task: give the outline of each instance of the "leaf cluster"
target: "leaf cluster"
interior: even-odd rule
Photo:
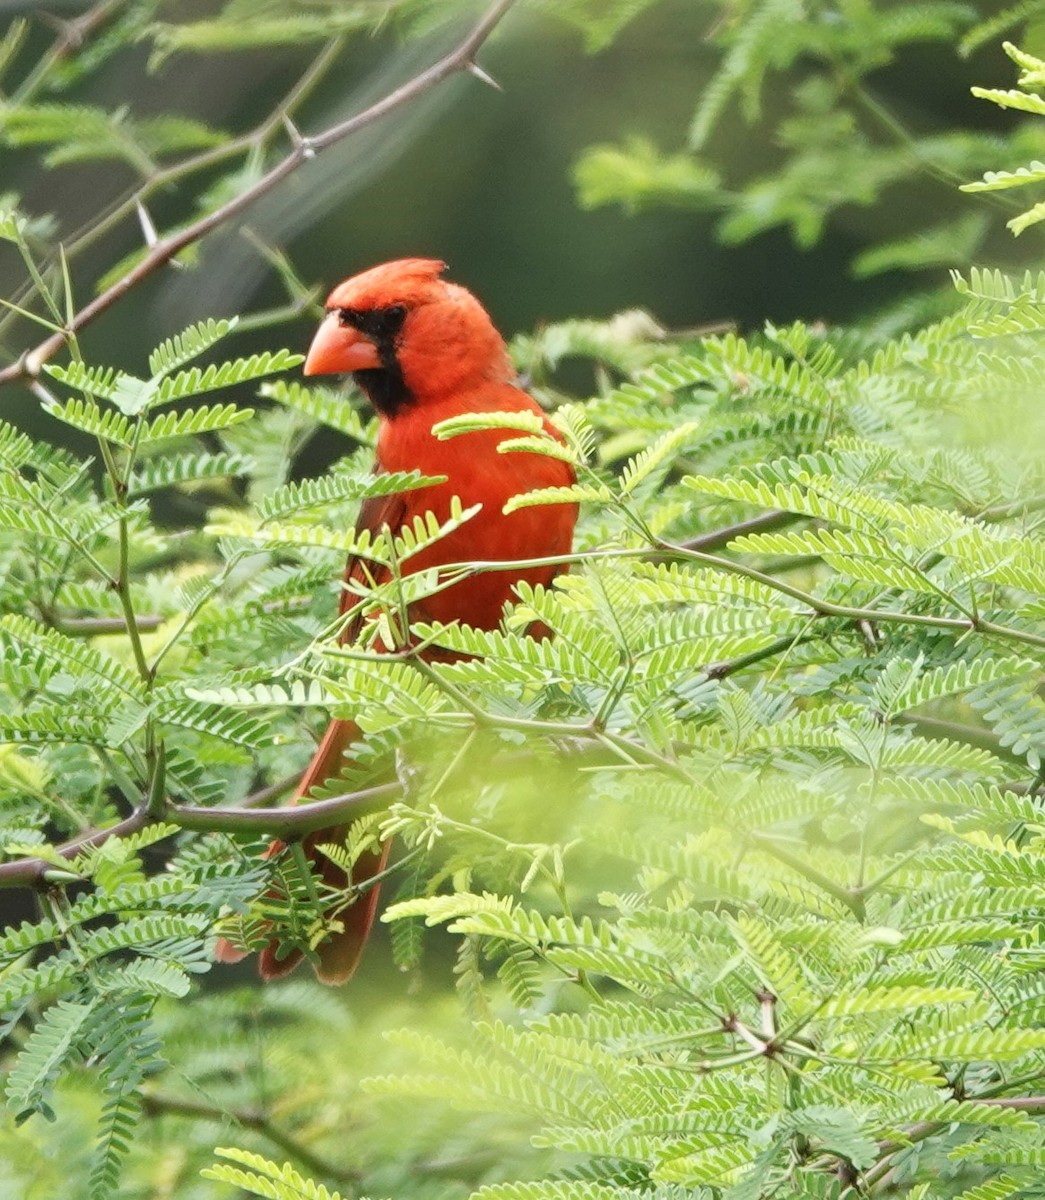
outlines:
[[[1003,8],[990,3],[918,2],[831,3],[826,0],[758,0],[739,9],[722,2],[692,15],[712,48],[692,111],[680,120],[679,149],[643,132],[589,146],[574,164],[574,184],[580,204],[588,209],[617,203],[632,215],[664,206],[713,213],[719,239],[728,244],[747,242],[772,229],[786,228],[799,248],[813,247],[833,228],[858,243],[851,270],[858,279],[898,270],[939,277],[942,268],[969,266],[986,247],[991,222],[987,208],[972,211],[956,196],[956,186],[978,173],[984,177],[963,190],[994,193],[1042,179],[1041,132],[1034,124],[1014,124],[1003,137],[974,126],[939,128],[941,122],[891,103],[882,85],[883,72],[912,79],[933,68],[933,54],[949,56],[952,77],[966,69],[962,59],[1004,32],[1019,30],[1041,15],[1037,2]],[[1023,72],[1018,90],[972,87],[972,93],[1010,109],[1040,114],[1041,63],[1007,43],[1007,51]],[[857,228],[850,217],[853,209],[875,207],[875,220]],[[1042,215],[1034,208],[1009,222],[1017,233]],[[997,170],[997,162],[1027,160],[1030,165]],[[913,224],[908,215],[912,208],[932,215]],[[748,153],[735,153],[738,140]]]
[[[7,1018],[13,1041],[7,1093],[15,1116],[57,1113],[56,1086],[90,1065],[106,1095],[90,1176],[97,1197],[116,1189],[163,1065],[155,1012],[183,997],[217,930],[251,947],[273,936],[307,953],[358,896],[331,890],[292,853],[252,867],[230,839],[193,832],[239,828],[212,807],[279,780],[306,755],[317,706],[355,718],[366,740],[332,796],[392,774],[402,798],[324,849],[343,868],[385,836],[403,845],[387,916],[400,964],[416,973],[435,926],[458,941],[457,988],[476,1022],[472,1048],[404,1034],[414,1070],[375,1078],[373,1092],[439,1098],[529,1123],[545,1162],[535,1194],[707,1188],[719,1196],[829,1195],[839,1178],[928,1180],[941,1162],[967,1189],[1004,1167],[1018,1195],[1038,1151],[1037,1111],[1023,1105],[1041,1079],[1041,833],[1037,799],[1045,741],[1041,463],[984,412],[984,397],[1019,408],[1040,372],[1039,280],[977,271],[956,280],[964,308],[952,318],[887,342],[798,325],[683,344],[649,341],[630,376],[552,414],[564,441],[512,426],[502,451],[569,455],[579,479],[569,493],[520,495],[511,506],[584,501],[574,563],[553,589],[523,589],[500,631],[424,624],[410,604],[449,579],[403,573],[411,555],[469,518],[467,507],[392,536],[347,534],[359,501],[432,482],[413,475],[367,477],[355,452],[320,480],[271,478],[255,467],[253,422],[290,432],[326,414],[354,435],[365,430],[326,394],[279,383],[261,385],[277,405],[258,418],[240,406],[196,402],[216,381],[258,377],[288,360],[280,354],[192,367],[232,327],[198,326],[158,348],[145,379],[76,364],[50,372],[73,396],[50,404],[51,417],[95,438],[105,475],[99,483],[86,462],[4,429],[2,683],[0,784],[9,870],[36,862],[52,889],[42,918],[8,933]],[[358,591],[359,642],[339,647],[335,581],[346,551],[379,565],[392,582]],[[152,508],[157,495],[189,489],[211,509],[206,530],[165,528]],[[262,1188],[298,1185],[246,1159],[210,1177]],[[595,352],[632,334],[620,325],[566,329]],[[168,379],[193,417],[166,438]],[[367,648],[392,628],[408,650],[394,658]],[[473,414],[440,431],[464,439],[492,419]],[[143,832],[105,838],[104,826],[135,819]],[[227,486],[231,470],[255,474],[248,493]],[[422,662],[408,648],[435,645],[453,654]],[[535,619],[555,634],[539,642],[525,633]]]

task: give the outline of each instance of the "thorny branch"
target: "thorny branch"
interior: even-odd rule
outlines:
[[[113,826],[89,831],[55,848],[54,853],[70,862],[83,852],[117,836],[127,836],[155,823],[171,824],[186,830],[223,832],[242,835],[267,835],[286,839],[299,838],[312,831],[336,824],[350,817],[358,817],[386,806],[401,789],[399,783],[391,783],[294,807],[272,808],[242,806],[222,808],[192,807],[169,803],[154,817],[143,803],[128,817]],[[0,864],[0,888],[31,887],[46,882],[49,874],[60,869],[52,860],[41,858],[26,858]]]
[[[155,241],[144,258],[70,318],[64,329],[50,335],[12,365],[0,371],[0,386],[18,379],[35,378],[43,366],[69,340],[184,249],[244,211],[323,150],[342,141],[412,101],[446,79],[460,72],[474,73],[486,81],[488,77],[473,63],[476,54],[515,1],[496,0],[460,43],[442,58],[361,112],[317,134],[305,137],[291,127],[292,148],[289,153],[251,186],[200,219]]]

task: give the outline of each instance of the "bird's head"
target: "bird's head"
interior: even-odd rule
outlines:
[[[513,376],[504,343],[481,304],[466,289],[441,279],[446,264],[431,259],[403,259],[379,265],[347,280],[333,290],[326,303],[327,314],[311,344],[304,367],[305,375],[352,373],[381,416],[392,419],[416,404],[430,404],[469,391],[485,382],[505,382]]]

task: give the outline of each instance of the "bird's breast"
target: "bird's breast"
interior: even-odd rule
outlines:
[[[481,430],[441,441],[431,433],[432,425],[457,413],[477,410],[457,405],[455,412],[438,411],[407,421],[401,418],[383,424],[378,443],[378,464],[386,471],[419,470],[425,474],[446,476],[446,482],[405,493],[404,525],[430,510],[442,523],[450,516],[452,498],[457,497],[465,509],[480,504],[479,512],[403,565],[410,572],[467,562],[513,562],[568,555],[571,548],[577,506],[568,504],[523,508],[507,514],[502,510],[512,497],[541,488],[567,486],[574,480],[571,467],[557,459],[524,451],[499,452],[503,440],[518,435],[515,431]],[[425,600],[423,617],[443,621],[461,620],[473,626],[490,629],[498,626],[505,603],[513,598],[515,584],[522,579],[534,585],[550,583],[559,567],[549,566],[485,571]],[[526,410],[540,411],[525,393],[514,393],[524,398]]]

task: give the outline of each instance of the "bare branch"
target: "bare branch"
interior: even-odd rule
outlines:
[[[93,321],[185,248],[247,209],[315,155],[367,127],[426,92],[457,72],[472,72],[474,56],[515,1],[497,0],[461,42],[435,63],[361,112],[314,136],[298,138],[286,156],[250,187],[213,211],[178,231],[158,239],[144,258],[75,314],[64,329],[48,337],[10,366],[0,371],[0,385],[22,378],[34,378],[46,362],[66,344],[67,340]]]
[[[260,1109],[219,1107],[202,1101],[153,1092],[145,1092],[142,1097],[143,1111],[150,1116],[170,1115],[225,1124],[230,1121],[242,1128],[254,1130],[295,1159],[311,1173],[346,1183],[360,1183],[359,1174],[351,1169],[341,1167],[324,1158],[273,1121],[267,1113]]]
[[[137,832],[151,822],[146,809],[140,808],[125,819],[108,828],[90,831],[54,848],[59,856],[71,860],[85,850],[102,844],[113,837],[124,836]],[[0,888],[15,887],[34,887],[42,884],[47,873],[56,869],[53,862],[39,858],[25,858],[0,864]]]
[[[244,835],[269,835],[285,839],[294,838],[382,808],[401,791],[399,783],[390,783],[292,807],[264,808],[210,808],[169,805],[160,819],[188,830],[220,832]]]
[[[111,838],[131,834],[155,823],[172,824],[182,829],[254,836],[268,835],[285,839],[299,838],[308,833],[383,808],[401,789],[399,783],[391,783],[288,808],[198,808],[168,804],[154,818],[143,805],[123,821],[105,829],[93,830],[55,848],[58,855],[70,861],[85,850],[102,844]],[[27,858],[0,864],[0,888],[35,887],[45,883],[49,873],[56,870],[54,862],[40,858]]]

